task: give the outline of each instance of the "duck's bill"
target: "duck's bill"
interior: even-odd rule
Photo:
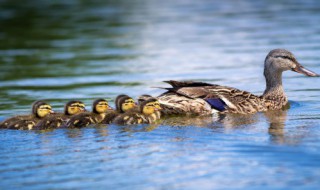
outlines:
[[[291,69],[294,71],[298,73],[299,73],[303,74],[307,76],[316,77],[320,76],[320,75],[319,75],[316,73],[303,67],[303,66],[300,65],[296,67],[297,68]]]

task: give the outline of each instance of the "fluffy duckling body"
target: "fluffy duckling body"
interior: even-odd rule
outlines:
[[[147,124],[154,123],[157,119],[155,116],[155,111],[157,111],[161,109],[160,104],[157,99],[153,98],[150,98],[145,101],[142,102],[138,109],[131,110],[125,113],[118,116],[114,119],[113,123],[121,125],[126,125],[143,124],[143,123]]]
[[[94,101],[92,107],[92,112],[86,112],[74,115],[69,120],[65,125],[65,127],[70,128],[80,128],[85,127],[91,124],[95,124],[100,123],[102,122],[106,115],[107,110],[109,109],[108,102],[104,99],[98,99]]]
[[[58,128],[62,126],[63,124],[69,120],[72,115],[75,115],[81,113],[85,111],[85,104],[82,102],[77,100],[74,100],[67,102],[64,107],[64,113],[55,113],[48,116],[44,118],[39,122],[37,124],[34,128],[35,129],[41,130],[46,129]]]
[[[138,104],[140,105],[145,101],[151,98],[155,98],[153,97],[152,96],[147,94],[144,94],[138,97]],[[158,108],[158,110],[154,110],[156,111],[152,114],[152,118],[153,117],[157,120],[161,119],[161,112]]]
[[[115,100],[116,110],[112,110],[112,109],[107,110],[106,115],[104,119],[101,123],[106,124],[110,124],[113,120],[114,119],[119,115],[124,113],[136,107],[135,101],[130,97],[128,95],[122,94],[118,96],[117,97]]]
[[[15,116],[4,121],[0,124],[0,128],[14,129],[21,130],[29,130],[33,129],[36,124],[43,118],[53,113],[52,109],[50,105],[42,101],[37,101],[33,103],[32,108],[32,113],[29,115],[21,115]]]

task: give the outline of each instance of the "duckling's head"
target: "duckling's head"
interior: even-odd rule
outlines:
[[[34,115],[39,118],[42,118],[49,114],[54,113],[52,110],[52,107],[48,104],[47,103],[40,100],[41,101],[37,101],[33,103],[32,110],[33,115]]]
[[[146,101],[147,99],[152,98],[152,96],[147,94],[144,94],[138,97],[138,103],[139,105],[143,103],[142,102]]]
[[[86,105],[82,102],[78,100],[72,100],[68,102],[65,105],[64,110],[64,114],[67,115],[73,115],[86,111],[85,106]]]
[[[265,65],[264,72],[265,76],[274,73],[280,73],[284,71],[290,70],[303,74],[307,76],[319,76],[318,74],[303,67],[296,59],[292,53],[284,49],[275,49],[271,51],[270,51],[265,60]]]
[[[156,98],[150,98],[140,104],[140,109],[141,113],[148,115],[153,114],[154,112],[162,109],[159,102]]]
[[[97,99],[93,102],[92,111],[93,112],[98,114],[105,113],[109,108],[109,106],[107,100],[103,99]]]
[[[119,95],[116,99],[115,101],[116,107],[116,108],[119,112],[123,113],[137,106],[136,105],[136,104],[134,100],[130,97],[126,95],[122,94],[123,95]]]

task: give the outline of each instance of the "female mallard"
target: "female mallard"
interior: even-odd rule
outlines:
[[[14,129],[31,130],[41,119],[45,117],[49,114],[53,113],[52,109],[50,105],[42,101],[37,101],[32,104],[32,113],[29,115],[21,115],[15,116],[4,121],[0,124],[0,128]]]
[[[145,101],[142,102],[140,106],[139,104],[139,109],[134,109],[127,112],[116,117],[113,121],[113,123],[121,125],[130,125],[146,123],[153,123],[155,122],[157,118],[154,117],[155,110],[156,111],[161,109],[160,104],[157,99],[153,98],[150,98]]]
[[[123,94],[119,95],[118,95],[115,100],[116,110],[112,110],[112,109],[107,110],[106,115],[104,119],[101,123],[104,124],[110,124],[114,118],[123,113],[127,112],[127,111],[132,109],[132,108],[136,107],[136,103],[135,102],[132,98],[127,95]]]
[[[57,113],[51,114],[48,116],[44,118],[39,122],[37,124],[34,128],[35,129],[41,130],[46,129],[59,128],[63,123],[67,122],[69,118],[73,115],[75,115],[81,113],[85,111],[85,105],[83,102],[76,100],[72,100],[68,102],[67,102],[64,107],[64,113]]]
[[[283,49],[275,49],[270,51],[265,60],[264,69],[264,75],[266,79],[266,88],[262,96],[258,96],[235,88],[199,82],[190,82],[166,81],[168,83],[173,86],[171,88],[167,88],[168,91],[158,97],[163,109],[162,114],[183,114],[208,115],[214,112],[248,114],[270,110],[276,110],[280,109],[288,103],[282,84],[282,72],[285,71],[290,70],[309,76],[319,76],[319,75],[303,67],[295,58],[291,52]]]
[[[85,127],[91,124],[96,124],[102,122],[105,117],[106,113],[106,112],[109,108],[108,103],[105,99],[98,99],[94,101],[92,107],[92,112],[86,112],[77,114],[71,117],[68,122],[64,125],[64,127],[73,128],[78,128]]]

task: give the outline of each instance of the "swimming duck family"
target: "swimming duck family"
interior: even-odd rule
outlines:
[[[289,70],[312,77],[320,76],[314,72],[307,69],[300,64],[291,52],[283,49],[274,49],[267,54],[264,63],[264,74],[266,82],[266,89],[262,95],[256,95],[249,92],[226,86],[201,82],[189,81],[180,81],[170,80],[165,82],[172,86],[169,88],[163,88],[167,91],[155,98],[146,94],[139,96],[137,104],[131,96],[123,94],[118,95],[115,101],[115,109],[110,108],[107,99],[96,99],[93,103],[91,112],[86,111],[84,103],[77,100],[72,100],[65,104],[64,113],[54,113],[51,106],[42,100],[34,102],[32,106],[32,113],[28,115],[18,115],[8,119],[0,123],[0,128],[15,129],[45,129],[66,127],[67,128],[81,128],[93,124],[116,124],[121,125],[150,124],[160,120],[161,117],[171,115],[210,115],[213,113],[228,114],[226,113],[247,114],[252,114],[258,112],[264,112],[270,110],[279,110],[289,103],[283,88],[282,81],[282,73]]]

